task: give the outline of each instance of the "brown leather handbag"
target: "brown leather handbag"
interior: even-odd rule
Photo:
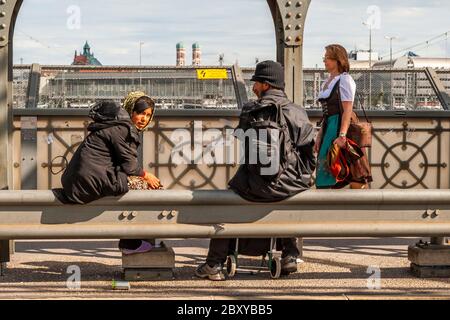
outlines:
[[[372,145],[372,135],[373,127],[372,123],[368,118],[365,110],[363,105],[359,99],[359,101],[362,109],[366,120],[365,122],[360,120],[355,112],[353,112],[350,125],[347,133],[347,137],[357,143],[361,148],[366,148],[364,147],[370,148]],[[341,102],[340,91],[338,90],[340,109],[341,107],[341,113],[343,113],[342,100]]]

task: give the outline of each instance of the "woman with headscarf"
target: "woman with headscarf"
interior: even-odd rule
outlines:
[[[91,109],[90,116],[94,121],[88,125],[89,134],[75,153],[62,176],[63,193],[59,193],[59,198],[66,203],[85,204],[106,196],[119,196],[129,191],[132,180],[138,178],[150,189],[159,189],[161,185],[159,179],[143,169],[138,160],[138,148],[141,143],[140,133],[151,123],[154,113],[155,104],[152,99],[142,92],[132,92],[126,98],[122,107],[112,101],[100,102]],[[121,240],[119,246],[125,254],[150,251],[152,247],[149,242],[138,240]]]

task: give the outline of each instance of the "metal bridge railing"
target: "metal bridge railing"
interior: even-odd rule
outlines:
[[[129,92],[135,90],[144,90],[155,98],[160,108],[175,109],[189,108],[200,109],[222,109],[229,108],[234,109],[238,107],[235,77],[230,66],[221,67],[227,69],[228,80],[198,80],[195,67],[146,67],[120,66],[98,67],[62,66],[42,66],[38,108],[50,108],[87,107],[97,100],[108,99],[119,101]],[[357,84],[357,93],[356,106],[363,104],[369,110],[442,110],[443,108],[432,82],[425,69],[355,69],[350,72]],[[303,82],[305,107],[311,109],[320,109],[317,99],[321,88],[328,75],[324,69],[305,69]],[[14,71],[14,80],[13,84],[14,94],[13,103],[14,107],[24,107],[26,103],[26,96],[30,66],[15,66]],[[255,68],[242,68],[246,95],[251,99],[256,98],[252,91],[251,77]],[[450,70],[437,70],[437,76],[446,90],[450,91]],[[200,68],[222,68],[217,66]]]
[[[442,110],[444,109],[435,91],[431,80],[425,69],[355,69],[350,72],[357,85],[357,91],[355,105],[358,109],[362,104],[366,109],[373,110]],[[305,105],[309,108],[315,109],[320,107],[317,101],[318,96],[321,89],[328,76],[325,70],[319,69],[304,69]],[[441,70],[436,72],[440,80],[447,91],[450,91],[450,70]]]
[[[217,67],[219,66],[185,67],[127,67],[123,66],[103,67],[53,66],[42,66],[40,74],[40,87],[37,108],[88,108],[96,101],[110,99],[119,102],[131,91],[141,90],[149,93],[156,101],[157,107],[164,109],[199,109],[218,108],[225,109],[229,108],[234,109],[238,108],[235,86],[234,74],[231,66]],[[13,95],[14,107],[25,107],[26,93],[23,89],[29,83],[23,79],[26,74],[30,70],[30,66],[14,67]],[[228,77],[221,79],[211,79],[203,80],[198,78],[197,69],[225,69]]]
[[[166,189],[226,189],[228,181],[232,178],[238,168],[239,150],[235,142],[236,151],[231,156],[232,161],[221,161],[220,150],[224,156],[229,150],[224,144],[220,149],[210,148],[215,140],[221,138],[226,139],[227,130],[235,128],[238,123],[239,110],[158,110],[151,126],[143,135],[142,163],[145,168],[159,177]],[[450,156],[448,148],[450,141],[450,111],[369,111],[369,116],[374,125],[373,147],[368,151],[374,180],[371,189],[416,189],[450,189]],[[86,135],[89,120],[86,109],[53,109],[49,110],[37,109],[14,109],[12,175],[13,173],[13,189],[36,189],[45,190],[60,187],[61,175],[76,150]],[[189,139],[184,143],[198,147],[206,153],[215,152],[211,156],[218,161],[211,163],[174,164],[177,141],[171,137],[179,128],[193,133],[198,126],[202,127],[202,142],[193,134],[189,134]],[[309,110],[308,114],[312,123],[318,122],[322,112]],[[195,159],[195,151],[191,149],[191,160]]]
[[[131,191],[122,197],[116,198],[107,198],[85,205],[63,205],[57,201],[51,191],[0,191],[0,239],[22,239],[153,238],[291,237],[383,237],[400,236],[423,237],[445,237],[450,235],[450,190],[401,190],[310,190],[280,203],[255,203],[247,202],[231,191],[221,191]]]

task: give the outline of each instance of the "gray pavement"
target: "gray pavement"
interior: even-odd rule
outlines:
[[[304,261],[298,273],[276,280],[270,279],[269,273],[265,271],[255,275],[239,274],[233,279],[225,282],[214,282],[198,279],[193,276],[196,266],[203,261],[207,251],[208,240],[166,240],[167,244],[174,247],[176,254],[176,264],[175,279],[171,281],[132,282],[130,291],[115,291],[111,289],[112,279],[121,279],[121,258],[115,241],[16,241],[16,253],[9,264],[5,276],[0,278],[0,299],[337,299],[341,300],[358,299],[450,299],[450,279],[417,279],[410,274],[407,256],[407,245],[416,243],[419,239],[405,238],[378,239],[374,238],[340,239],[305,239],[304,250]],[[81,289],[68,289],[66,281],[72,275],[67,273],[68,268],[73,265],[79,266],[81,273]],[[369,281],[372,274],[369,267],[380,271],[380,289],[376,288],[377,283]],[[259,258],[245,258],[243,263],[256,265],[260,262]]]

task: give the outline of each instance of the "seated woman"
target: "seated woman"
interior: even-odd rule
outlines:
[[[85,204],[106,196],[118,196],[124,194],[137,185],[144,186],[138,188],[160,189],[161,185],[159,179],[144,170],[138,162],[138,148],[141,143],[140,133],[149,125],[153,117],[155,104],[152,99],[141,92],[132,92],[126,98],[122,108],[113,101],[100,102],[91,109],[90,116],[94,121],[88,127],[89,134],[77,150],[68,165],[61,179],[63,190],[59,194],[58,198],[65,203]],[[121,240],[118,247],[126,254],[149,251],[153,248],[149,242],[141,240]]]

